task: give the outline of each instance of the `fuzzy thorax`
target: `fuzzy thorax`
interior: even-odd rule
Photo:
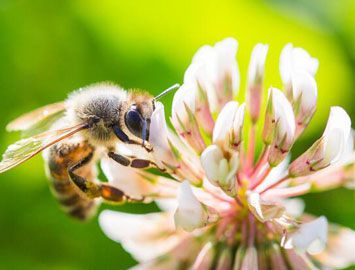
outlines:
[[[76,124],[83,123],[87,123],[92,126],[83,134],[91,141],[101,142],[107,142],[113,140],[115,137],[112,128],[113,125],[119,123],[119,120],[122,108],[127,106],[127,92],[118,86],[107,84],[99,84],[80,89],[69,96],[67,103],[68,113],[68,118]]]

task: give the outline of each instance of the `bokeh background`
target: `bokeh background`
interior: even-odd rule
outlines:
[[[283,46],[288,42],[305,48],[320,61],[320,67],[316,77],[319,89],[318,110],[309,129],[295,146],[295,152],[301,154],[322,131],[331,105],[341,105],[355,118],[355,0],[326,1],[322,0],[278,0],[260,1],[256,0],[240,1],[224,0],[214,1],[122,1],[112,0],[90,1],[65,0],[59,1],[37,0],[0,0],[0,131],[0,151],[4,151],[7,145],[19,138],[19,134],[6,134],[5,124],[18,115],[43,105],[62,100],[74,89],[99,81],[114,81],[126,88],[136,87],[147,89],[155,94],[177,82],[181,82],[184,72],[197,48],[206,43],[211,44],[227,36],[236,37],[239,42],[238,59],[242,77],[241,93],[245,88],[245,81],[250,52],[257,42],[270,44],[267,62],[265,86],[281,87],[278,69],[278,57]],[[41,157],[37,157],[29,162],[0,176],[0,269],[125,269],[136,263],[121,247],[104,236],[95,219],[88,223],[82,224],[72,220],[62,213],[49,191],[44,173]],[[317,215],[326,215],[330,220],[355,229],[355,198],[354,191],[340,189],[306,196],[307,206],[306,210]],[[155,205],[116,206],[119,211],[146,212],[155,209]],[[164,99],[168,115],[170,110],[171,95]]]

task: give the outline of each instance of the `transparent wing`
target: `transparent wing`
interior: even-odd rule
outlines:
[[[50,146],[64,139],[73,135],[81,130],[87,128],[87,124],[81,124],[76,126],[68,128],[57,130],[48,131],[35,136],[29,138],[23,139],[9,146],[5,152],[2,160],[0,163],[0,173],[4,172],[22,163],[31,158],[45,149]]]
[[[56,120],[63,116],[65,109],[65,105],[64,101],[59,103],[56,103],[44,106],[33,111],[25,114],[16,119],[8,124],[6,128],[9,131],[24,131],[32,129],[37,130],[43,130],[44,128],[48,129],[47,127],[51,124]],[[39,126],[46,126],[40,129]],[[35,133],[32,130],[31,134]]]
[[[23,138],[25,138],[33,136],[39,134],[48,130],[52,127],[55,122],[65,116],[65,110],[63,110],[52,114],[35,123],[31,126],[24,130],[23,130],[21,134]]]

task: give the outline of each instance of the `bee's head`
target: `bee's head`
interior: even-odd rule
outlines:
[[[130,132],[134,135],[140,138],[144,141],[149,140],[149,131],[151,119],[151,116],[155,108],[154,99],[150,96],[146,94],[140,94],[142,95],[137,95],[133,97],[132,102],[129,106],[124,116],[125,125]]]
[[[131,133],[135,136],[142,139],[143,142],[149,140],[149,132],[151,120],[151,117],[155,109],[155,104],[156,100],[163,96],[171,91],[176,90],[180,85],[176,84],[171,87],[163,91],[162,93],[155,97],[153,97],[147,93],[143,92],[131,92],[129,98],[129,103],[128,103],[124,113],[124,124],[127,129]],[[115,134],[123,140],[128,140],[127,135],[124,135],[116,130]]]

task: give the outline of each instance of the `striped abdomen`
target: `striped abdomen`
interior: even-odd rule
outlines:
[[[62,206],[63,210],[73,217],[81,220],[85,220],[96,214],[97,205],[97,201],[83,196],[70,180],[68,174],[68,168],[75,164],[94,151],[93,147],[86,142],[77,137],[78,138],[73,137],[58,143],[47,150],[44,156],[46,160],[47,172],[52,192]],[[94,162],[93,160],[92,162],[75,171],[81,176],[91,181],[95,180],[97,174]]]

